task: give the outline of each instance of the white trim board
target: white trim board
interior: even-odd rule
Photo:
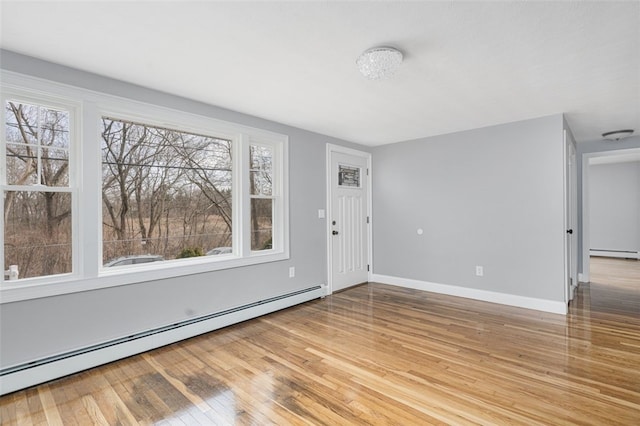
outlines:
[[[54,361],[31,367],[26,362],[24,368],[4,375],[0,378],[0,395],[2,395],[62,377],[117,360],[141,353],[219,329],[231,325],[316,299],[324,297],[326,293],[326,287],[322,285],[317,288],[299,292],[292,295],[231,312],[225,314],[177,328],[170,329],[133,340],[129,340],[97,349],[66,356],[62,354]]]
[[[371,281],[380,283],[430,292],[494,303],[546,312],[565,315],[567,314],[567,306],[564,302],[541,299],[482,290],[443,284],[434,283],[423,281],[376,274],[372,274]]]
[[[615,258],[636,259],[640,259],[640,252],[626,251],[607,250],[603,250],[591,249],[589,253],[590,257],[611,257]]]

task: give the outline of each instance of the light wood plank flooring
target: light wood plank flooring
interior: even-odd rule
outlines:
[[[451,424],[640,425],[640,262],[592,258],[592,284],[582,285],[567,317],[376,284],[362,285],[318,300],[0,398],[1,425],[175,424],[180,425],[212,424],[295,425],[393,424],[402,425]]]

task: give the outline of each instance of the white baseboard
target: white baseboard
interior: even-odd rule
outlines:
[[[589,282],[589,278],[588,274],[580,273],[578,273],[578,281],[584,283],[585,283]]]
[[[502,293],[456,286],[434,283],[423,281],[376,274],[372,274],[372,281],[392,285],[436,293],[478,300],[547,312],[565,315],[567,314],[567,305],[563,302],[540,299]]]
[[[626,251],[620,251],[600,250],[596,250],[590,249],[590,256],[610,257],[617,258],[637,259],[640,260],[640,252]]]
[[[144,352],[202,334],[234,324],[325,296],[327,291],[324,285],[319,288],[304,292],[295,293],[291,296],[263,303],[249,305],[250,307],[187,325],[173,328],[133,340],[128,340],[98,349],[76,354],[71,354],[67,357],[62,354],[56,357],[55,361],[44,363],[40,365],[32,366],[25,364],[24,368],[0,376],[0,396],[9,393],[97,366]]]

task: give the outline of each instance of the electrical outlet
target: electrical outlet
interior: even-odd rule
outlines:
[[[476,276],[483,276],[483,266],[476,266]]]
[[[289,270],[289,277],[291,278],[295,277],[295,267],[290,267]]]

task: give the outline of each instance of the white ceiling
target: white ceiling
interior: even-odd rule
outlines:
[[[375,145],[430,136],[564,112],[578,141],[596,140],[604,132],[628,127],[640,132],[640,1],[616,2],[279,2],[130,1],[126,2],[1,1],[0,44],[2,48],[358,143]],[[405,53],[405,62],[392,80],[368,81],[360,75],[354,63],[360,52],[377,45],[393,45]]]

